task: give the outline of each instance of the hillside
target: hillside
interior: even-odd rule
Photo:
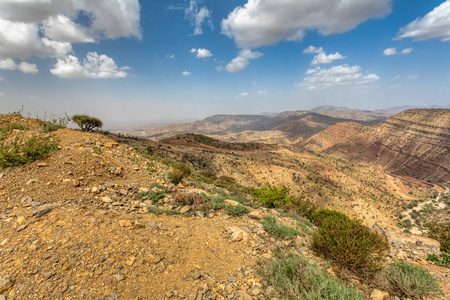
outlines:
[[[450,109],[414,109],[399,113],[379,125],[367,127],[349,123],[343,123],[335,125],[299,144],[302,148],[344,158],[351,161],[382,167],[393,174],[410,176],[416,178],[433,182],[450,182]]]
[[[385,234],[391,247],[387,262],[397,258],[420,264],[438,278],[444,292],[450,291],[450,269],[436,266],[424,260],[429,253],[439,253],[439,242],[427,238],[400,232],[395,225],[396,202],[408,204],[414,199],[435,196],[435,189],[421,182],[403,178],[391,178],[382,172],[323,155],[271,147],[253,148],[261,145],[228,145],[209,138],[187,135],[166,144],[134,138],[124,138],[106,132],[86,133],[69,129],[43,133],[40,121],[15,115],[0,115],[1,162],[0,178],[0,296],[9,299],[188,299],[270,299],[278,289],[261,277],[259,266],[276,261],[279,251],[305,258],[321,275],[320,280],[333,280],[332,288],[342,284],[335,274],[339,269],[318,255],[311,246],[312,233],[317,229],[308,220],[285,207],[276,210],[261,207],[250,191],[263,184],[292,187],[292,194],[301,194],[321,206],[338,209],[361,217],[367,225]],[[173,159],[186,162],[194,171],[176,184],[171,173],[177,164]],[[368,297],[382,287],[352,279],[348,284]],[[16,166],[4,166],[5,162],[15,163],[18,156],[29,158],[37,157],[48,144],[52,150],[42,157]],[[295,235],[289,238],[271,233],[276,226]],[[277,226],[262,222],[263,216],[276,221]]]
[[[150,128],[140,127],[133,130],[128,130],[116,131],[125,134],[132,135],[157,140],[166,139],[178,134],[191,133],[209,135],[227,142],[253,142],[278,143],[291,144],[309,137],[327,128],[332,125],[342,122],[355,122],[367,125],[377,124],[385,119],[390,115],[389,111],[381,112],[374,112],[343,108],[337,109],[321,107],[322,110],[306,111],[289,111],[280,113],[263,115],[215,115],[202,120],[189,123],[175,124],[158,128]]]

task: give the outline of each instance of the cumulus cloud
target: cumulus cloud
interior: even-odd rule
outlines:
[[[189,4],[189,7],[185,9],[185,18],[190,22],[193,27],[194,25],[194,35],[199,35],[203,34],[203,30],[202,28],[203,24],[207,24],[212,29],[213,29],[213,25],[211,19],[212,11],[208,10],[206,6],[199,8],[198,7],[197,1],[193,0],[191,0]]]
[[[384,56],[392,56],[397,54],[397,52],[396,48],[388,48],[384,50],[383,53]]]
[[[331,54],[327,55],[325,51],[323,51],[314,56],[313,61],[312,59],[311,65],[329,64],[334,62],[336,60],[340,60],[348,58],[346,56],[342,56],[339,52],[334,53],[336,54]]]
[[[407,48],[402,50],[402,51],[399,52],[398,53],[396,48],[392,47],[393,48],[388,48],[383,51],[383,55],[386,56],[393,56],[399,54],[403,55],[407,55],[411,53],[413,50],[413,48]]]
[[[302,51],[304,52],[302,53],[307,54],[314,54],[323,52],[323,48],[321,47],[318,48],[314,46],[311,45]]]
[[[180,74],[183,76],[187,77],[187,76],[191,75],[191,73],[187,71],[184,71]]]
[[[401,39],[406,38],[412,38],[417,41],[439,38],[443,41],[450,41],[450,0],[447,0],[435,8],[430,12],[423,17],[422,18],[418,18],[409,24],[399,30],[398,37]]]
[[[95,1],[87,0],[1,0],[0,5],[0,59],[26,59],[31,56],[44,57],[52,57],[58,60],[56,69],[59,73],[59,67],[67,61],[72,61],[73,53],[72,43],[88,43],[97,42],[103,39],[113,39],[121,37],[135,37],[140,39],[142,35],[140,24],[140,6],[138,0],[99,0]],[[30,66],[22,65],[22,69],[29,73],[36,72]]]
[[[210,50],[202,48],[200,48],[196,50],[197,55],[196,56],[196,57],[201,59],[202,58],[207,58],[213,56],[213,55]],[[192,53],[192,50],[191,51]]]
[[[248,92],[243,92],[239,94],[234,97],[236,99],[238,99],[248,97],[249,93],[248,95]]]
[[[17,69],[24,73],[25,74],[36,74],[39,72],[36,64],[33,64],[25,62],[21,62],[18,66]]]
[[[233,59],[232,60],[231,62],[227,64],[225,68],[228,72],[233,73],[239,72],[247,68],[250,63],[249,60],[252,59],[256,59],[262,56],[263,56],[263,54],[257,51],[253,51],[246,49],[244,49],[239,52],[239,56]]]
[[[63,59],[58,59],[58,62],[50,72],[55,75],[62,78],[80,79],[93,78],[97,79],[116,78],[125,78],[128,74],[123,69],[119,69],[115,63],[114,60],[105,55],[99,55],[95,52],[89,52],[81,64],[76,56],[69,55]]]
[[[346,86],[357,86],[369,84],[379,80],[379,77],[375,74],[370,74],[364,75],[360,66],[349,66],[345,64],[326,69],[319,67],[313,69],[309,69],[306,73],[307,75],[299,86],[305,87],[309,90],[321,90],[333,87]]]
[[[291,41],[301,41],[308,30],[316,30],[323,35],[327,35],[346,32],[371,18],[377,18],[387,16],[391,11],[391,0],[349,0],[345,1],[337,0],[286,0],[282,1],[262,0],[249,0],[244,6],[235,8],[221,24],[222,33],[233,39],[239,48],[254,48],[268,45],[272,45],[284,40]]]
[[[13,59],[9,58],[8,59],[0,60],[0,69],[7,70],[15,70],[17,69],[17,65]]]

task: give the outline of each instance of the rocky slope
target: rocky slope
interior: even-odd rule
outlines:
[[[315,256],[309,247],[312,227],[305,231],[295,239],[295,243],[270,236],[259,221],[264,215],[275,217],[280,224],[301,228],[308,225],[273,210],[248,207],[251,213],[238,217],[227,215],[223,209],[200,210],[200,199],[222,197],[235,197],[228,191],[218,186],[185,179],[177,186],[169,182],[167,164],[140,156],[132,147],[99,134],[84,133],[68,129],[64,129],[49,133],[42,133],[38,121],[15,115],[0,115],[0,129],[14,124],[23,126],[4,132],[2,146],[9,143],[21,143],[32,137],[50,139],[59,143],[59,149],[38,161],[0,170],[0,299],[242,299],[270,299],[269,293],[273,290],[255,272],[257,259],[270,259],[275,248],[280,247],[291,253],[300,253],[328,269],[327,263]],[[391,257],[396,257],[421,264],[439,279],[443,290],[449,292],[450,270],[426,263],[423,259],[427,254],[436,252],[437,243],[395,231],[390,241],[392,248]],[[374,230],[382,230],[389,234],[389,229],[373,225]],[[186,203],[186,199],[194,199],[194,203]],[[366,293],[370,295],[373,288],[367,288]],[[235,204],[232,200],[226,199],[226,203]],[[149,142],[139,141],[148,147]]]
[[[434,182],[450,182],[450,109],[414,109],[403,112],[391,117],[381,124],[374,126],[366,127],[354,124],[340,124],[333,126],[298,145],[303,148],[344,158],[354,162],[358,162],[382,167],[394,174],[405,175]]]

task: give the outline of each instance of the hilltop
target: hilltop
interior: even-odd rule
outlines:
[[[393,174],[404,175],[433,182],[450,182],[450,109],[415,109],[405,111],[391,117],[379,125],[371,126],[364,126],[353,123],[341,123],[333,126],[315,135],[306,141],[299,143],[300,147],[306,149],[339,157],[355,162],[381,167]]]
[[[333,208],[364,219],[364,224],[383,233],[392,246],[387,259],[399,258],[419,264],[437,276],[444,292],[449,292],[450,270],[425,262],[428,253],[439,253],[439,243],[433,240],[400,232],[392,218],[397,211],[396,200],[408,205],[417,197],[433,197],[436,191],[432,186],[406,178],[393,178],[382,172],[325,155],[260,144],[229,144],[202,136],[186,135],[161,142],[118,136],[106,132],[86,133],[70,129],[61,129],[48,133],[42,131],[41,121],[15,115],[0,115],[2,151],[8,146],[21,148],[18,154],[37,153],[29,150],[47,148],[51,151],[41,158],[21,165],[3,168],[0,172],[0,254],[2,268],[0,272],[0,293],[11,299],[229,299],[270,299],[277,290],[258,270],[258,266],[278,259],[277,249],[306,259],[320,275],[320,280],[337,280],[331,286],[343,284],[336,277],[339,267],[326,261],[311,248],[312,235],[318,227],[286,207],[277,209],[263,208],[251,191],[266,185],[292,187],[291,194],[305,197],[321,207]],[[348,284],[352,289],[357,288],[368,297],[383,287],[352,279]],[[174,170],[188,171],[177,183]],[[389,200],[392,206],[384,205]],[[266,220],[275,220],[275,225]]]

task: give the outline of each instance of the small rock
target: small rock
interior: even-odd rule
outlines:
[[[17,225],[19,225],[19,226],[25,223],[26,221],[26,219],[22,216],[20,216],[17,220]]]
[[[192,275],[193,280],[197,280],[200,279],[201,275],[201,273],[197,270],[195,270]]]
[[[205,213],[201,211],[196,211],[196,215],[202,218],[206,217],[205,216]]]
[[[135,263],[136,259],[136,257],[132,256],[126,261],[126,264],[131,267]]]
[[[10,240],[6,238],[6,239],[3,240],[0,244],[0,246],[3,246]]]
[[[6,300],[6,296],[2,295],[0,295],[0,300]]]
[[[95,194],[99,194],[100,192],[99,188],[95,187],[92,187],[91,189],[91,193]]]
[[[236,201],[228,199],[226,199],[222,202],[226,205],[229,205],[236,206],[240,205],[240,203]]]
[[[9,278],[4,278],[0,279],[0,293],[2,293],[10,289],[14,284],[14,282]]]
[[[95,273],[95,275],[99,276],[100,275],[104,272],[103,271],[100,267],[99,269],[96,269],[94,273]]]
[[[133,225],[128,221],[124,220],[120,220],[119,222],[120,226],[125,227],[130,227]]]
[[[161,257],[160,256],[157,256],[153,257],[152,261],[154,264],[158,264],[161,260]]]
[[[118,282],[123,281],[125,278],[125,276],[121,274],[118,274],[114,275],[114,276]]]
[[[387,292],[381,291],[377,289],[374,289],[370,297],[371,299],[372,300],[383,300],[389,297],[389,294]]]
[[[113,171],[113,174],[117,175],[121,175],[122,173],[122,168],[118,167]]]
[[[102,197],[101,200],[106,203],[112,203],[113,201],[108,197]]]
[[[79,187],[81,185],[78,179],[74,179],[73,182],[73,186],[75,187]]]
[[[135,220],[134,225],[140,228],[144,228],[145,227],[144,223],[138,220]]]
[[[252,297],[248,295],[248,294],[243,291],[239,290],[240,291],[237,291],[234,299],[239,300],[251,300],[252,298]]]
[[[227,229],[231,234],[231,240],[235,242],[244,241],[244,242],[247,241],[248,237],[247,233],[246,233],[242,230],[236,227],[230,227]]]
[[[192,206],[186,205],[188,206],[183,206],[185,207],[181,208],[179,212],[182,214],[186,213],[186,212],[190,211],[191,207]]]
[[[4,175],[4,173],[0,173],[0,179],[2,179]]]
[[[271,257],[272,256],[268,253],[264,253],[263,255],[262,253],[262,257],[267,258],[265,259],[270,259]]]
[[[37,183],[39,181],[36,179],[31,179],[27,181],[26,184],[26,185],[30,185],[34,183]]]
[[[263,217],[260,211],[258,210],[256,210],[251,212],[247,215],[251,218],[259,220],[263,218]]]

